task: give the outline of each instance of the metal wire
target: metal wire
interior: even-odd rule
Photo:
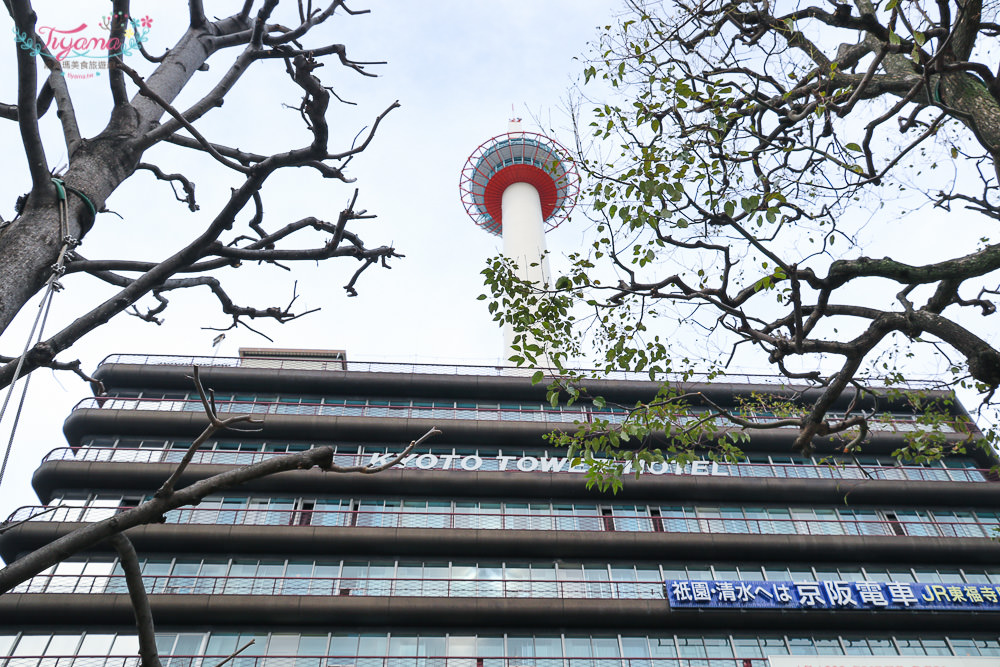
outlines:
[[[60,179],[53,178],[59,198],[59,220],[62,243],[56,264],[52,268],[52,272],[46,284],[46,291],[39,305],[39,310],[28,336],[0,411],[0,424],[2,424],[5,413],[24,364],[28,350],[41,341],[49,313],[53,294],[63,287],[57,281],[62,274],[67,256],[77,244],[76,240],[68,235],[68,210],[64,185]],[[31,377],[29,373],[24,382],[8,440],[5,446],[2,463],[0,463],[0,486],[1,488],[9,460]],[[35,340],[36,328],[39,333]]]

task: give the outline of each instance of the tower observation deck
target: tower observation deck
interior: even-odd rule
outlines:
[[[460,182],[461,198],[467,212],[476,224],[490,233],[502,236],[504,254],[518,265],[517,277],[541,286],[548,282],[549,274],[544,235],[567,219],[579,193],[579,176],[573,163],[567,160],[568,152],[555,141],[540,134],[522,131],[519,118],[510,122],[507,133],[492,138],[478,147],[468,159],[462,171]],[[505,346],[509,351],[514,340],[511,326],[504,326]]]

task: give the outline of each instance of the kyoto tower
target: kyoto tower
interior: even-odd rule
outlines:
[[[507,133],[493,137],[478,147],[468,159],[462,171],[460,182],[461,198],[467,212],[476,224],[492,234],[503,236],[503,255],[517,263],[517,276],[540,287],[549,281],[548,263],[545,251],[545,232],[555,228],[566,219],[573,208],[579,191],[579,177],[574,165],[566,159],[568,152],[555,141],[541,134],[522,131],[520,119],[512,119],[509,124]],[[506,351],[511,351],[514,335],[511,325],[504,324],[504,343]]]

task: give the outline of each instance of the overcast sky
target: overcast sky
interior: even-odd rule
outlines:
[[[561,101],[583,67],[579,58],[616,7],[605,0],[506,0],[502,2],[369,0],[370,15],[349,17],[338,14],[309,43],[344,42],[352,59],[389,61],[369,68],[379,78],[366,78],[338,66],[332,59],[318,74],[342,96],[358,106],[333,105],[329,114],[334,147],[347,145],[381,110],[398,98],[402,107],[389,115],[371,147],[348,167],[360,191],[359,205],[379,217],[353,226],[369,246],[391,243],[407,258],[393,262],[391,271],[371,269],[360,279],[357,298],[345,298],[343,287],[356,267],[353,259],[295,266],[291,274],[275,268],[248,267],[223,275],[235,301],[251,306],[284,305],[298,280],[299,308],[323,310],[289,324],[255,323],[274,340],[273,344],[243,329],[229,331],[219,349],[211,346],[216,333],[199,327],[229,325],[207,293],[174,294],[162,327],[123,316],[86,338],[60,359],[81,358],[89,371],[106,355],[118,352],[235,356],[241,345],[346,349],[349,359],[455,363],[500,362],[502,336],[477,297],[483,291],[480,273],[487,258],[499,252],[499,240],[474,226],[459,201],[458,178],[466,158],[483,141],[504,131],[511,114],[525,118],[525,129],[550,131],[564,144],[573,141]],[[192,153],[170,147],[146,155],[166,171],[181,171],[195,180],[201,211],[195,216],[173,198],[168,187],[142,172],[124,184],[107,203],[122,219],[104,213],[80,250],[87,258],[161,258],[204,225],[239,179]],[[241,80],[222,108],[210,112],[197,126],[210,140],[260,153],[286,150],[309,140],[296,111],[282,106],[298,104],[298,89],[286,82],[280,62],[271,62]],[[73,375],[35,372],[0,495],[0,519],[19,505],[36,503],[29,477],[47,451],[65,445],[60,426],[73,405],[91,392]],[[356,187],[295,172],[273,178],[264,192],[265,226],[272,229],[310,214],[333,221]],[[93,0],[47,0],[35,2],[40,25],[63,29],[98,24],[110,4]],[[180,2],[132,2],[133,17],[152,19],[148,48],[157,55],[174,42],[187,15]],[[8,220],[16,197],[29,188],[16,126],[8,121],[0,138],[7,163],[0,189],[0,213]],[[109,99],[106,76],[69,82],[84,134],[96,134],[106,122]],[[93,280],[74,277],[55,298],[46,332],[55,333],[83,309],[110,294]],[[226,51],[214,57],[176,105],[183,108],[215,82],[234,54]],[[0,340],[0,354],[20,352],[37,310],[32,302]],[[549,235],[549,248],[558,256],[579,247],[584,230],[570,222]],[[53,112],[44,119],[50,166],[66,166]],[[3,101],[12,103],[16,86],[12,43],[0,68]],[[237,3],[207,3],[209,15],[226,16]],[[136,55],[128,62],[146,74],[149,70]],[[0,428],[6,444],[11,420],[9,413]],[[352,10],[367,6],[356,0]]]

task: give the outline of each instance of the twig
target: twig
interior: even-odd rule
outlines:
[[[221,667],[232,660],[236,657],[241,653],[251,646],[255,644],[255,640],[251,640],[245,644],[213,667]]]
[[[53,360],[47,362],[39,363],[37,367],[43,367],[55,370],[68,371],[72,372],[85,381],[91,384],[96,394],[100,395],[106,392],[103,383],[89,375],[81,369],[82,363],[79,359],[69,362],[60,362]],[[20,357],[12,357],[0,355],[0,363],[7,364],[16,363]],[[23,371],[21,375],[22,377],[30,371]]]
[[[154,174],[157,179],[169,182],[177,200],[188,205],[189,211],[194,212],[200,209],[195,200],[195,184],[180,173],[166,174],[157,165],[141,162],[136,167],[137,170],[147,170]],[[179,182],[185,194],[184,198],[180,196],[174,183]]]
[[[397,464],[415,448],[419,446],[432,437],[438,435],[442,432],[435,427],[433,427],[419,438],[413,441],[403,450],[396,455],[390,460],[377,466],[366,466],[362,465],[354,466],[339,466],[335,464],[330,466],[330,471],[340,473],[348,473],[357,472],[363,474],[375,474],[391,468]]]
[[[27,522],[32,521],[48,513],[64,507],[64,505],[55,505],[35,514],[32,515],[20,521],[0,527],[0,535]]]
[[[200,370],[198,366],[193,366],[193,380],[205,411],[210,423],[190,446],[182,459],[171,475],[155,493],[154,498],[169,498],[174,492],[174,487],[189,464],[198,448],[218,431],[230,428],[233,424],[245,422],[259,424],[263,421],[254,419],[249,415],[242,415],[223,419],[219,419],[208,398],[200,378]]]

